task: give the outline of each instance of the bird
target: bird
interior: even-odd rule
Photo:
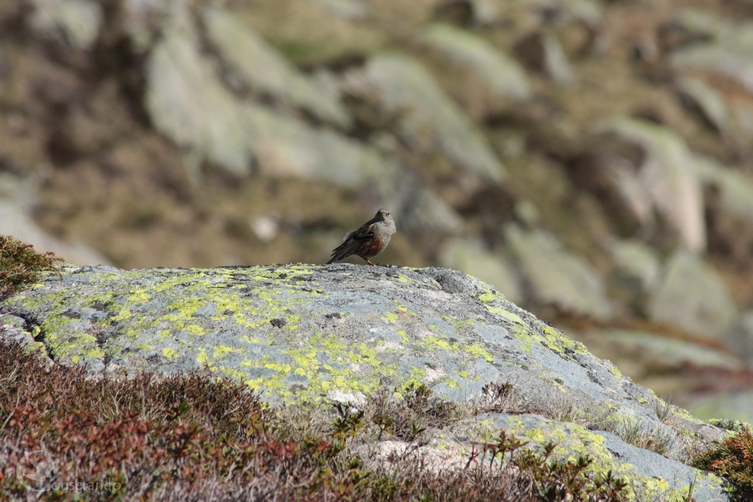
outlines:
[[[388,209],[382,208],[377,211],[375,216],[356,230],[348,232],[343,239],[343,243],[332,251],[331,257],[327,264],[344,259],[352,255],[356,255],[362,258],[370,265],[375,265],[369,260],[384,250],[390,242],[391,237],[396,231],[395,222]]]

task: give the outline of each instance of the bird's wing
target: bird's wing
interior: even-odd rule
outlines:
[[[374,229],[375,223],[367,223],[354,232],[350,237],[355,240],[361,241],[369,239],[374,236]]]
[[[337,256],[342,257],[350,254],[359,247],[361,242],[369,238],[374,235],[373,230],[371,227],[365,225],[357,230],[348,232],[345,237],[342,243],[331,252],[333,257]]]

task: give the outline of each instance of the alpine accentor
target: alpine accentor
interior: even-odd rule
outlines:
[[[352,255],[357,255],[364,259],[369,265],[373,265],[370,259],[377,255],[385,249],[389,243],[392,235],[396,232],[396,226],[389,210],[381,208],[372,219],[365,223],[357,230],[348,232],[345,236],[342,244],[333,250],[331,258],[327,263],[329,264],[343,259]]]

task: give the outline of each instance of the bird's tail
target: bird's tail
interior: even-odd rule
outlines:
[[[331,256],[327,264],[330,264],[344,259],[352,254],[348,248],[345,244],[343,244],[332,251]]]

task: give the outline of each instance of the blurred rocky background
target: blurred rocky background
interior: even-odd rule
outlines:
[[[418,267],[433,265],[456,268],[490,282],[513,301],[564,330],[637,381],[702,417],[753,418],[753,2],[748,0],[156,0],[3,0],[0,4],[0,233],[13,235],[77,263],[109,263],[122,268],[165,266],[200,267],[292,262],[323,263],[347,230],[357,227],[381,206],[391,208],[400,229],[379,262]]]

